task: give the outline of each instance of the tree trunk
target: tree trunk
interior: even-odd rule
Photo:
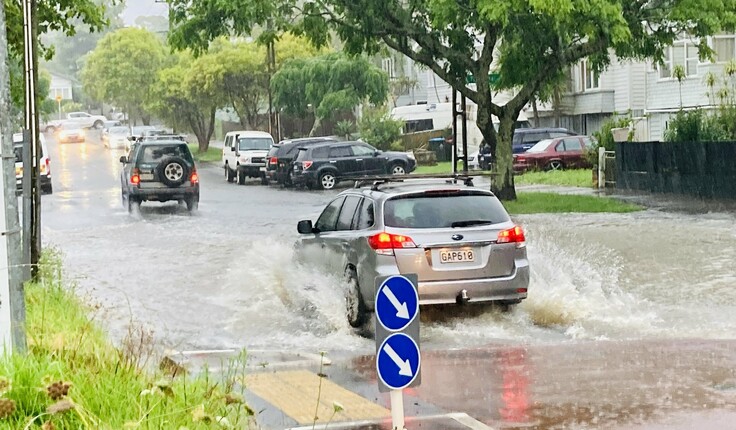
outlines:
[[[534,126],[536,127],[540,127],[539,122],[539,115],[537,103],[537,99],[535,96],[532,100],[533,113],[534,121]]]
[[[313,137],[318,132],[320,127],[321,127],[321,119],[319,116],[315,115],[315,119],[312,127],[309,133],[309,137]]]
[[[499,198],[503,200],[516,200],[513,173],[512,142],[514,125],[515,121],[513,114],[504,109],[499,117],[500,123],[499,132],[496,133],[493,123],[490,107],[483,107],[479,104],[476,122],[485,140],[491,147],[491,152],[495,165],[493,169],[496,176],[492,177],[491,186],[491,191]],[[490,106],[490,102],[486,106]]]
[[[554,122],[554,127],[561,127],[561,98],[560,89],[556,87],[555,89],[554,87],[553,98]]]

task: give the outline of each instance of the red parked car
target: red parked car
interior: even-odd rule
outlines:
[[[570,136],[541,140],[526,152],[518,154],[514,154],[513,158],[514,162],[514,170],[518,172],[523,172],[529,170],[562,170],[568,168],[588,168],[592,167],[586,158],[585,153],[593,144],[593,140],[587,136]]]

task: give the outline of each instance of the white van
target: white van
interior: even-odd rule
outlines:
[[[404,134],[432,130],[452,129],[452,103],[433,103],[398,107],[393,109],[391,114],[392,118],[404,121]],[[477,113],[477,105],[469,102],[466,107],[468,112],[468,152],[472,153],[478,150],[483,141],[483,137],[476,123]],[[531,126],[525,113],[521,112],[517,120],[517,128],[527,128]],[[462,136],[462,123],[458,117],[458,141],[461,142]],[[493,116],[494,127],[498,130],[499,122],[498,118]]]
[[[272,136],[268,133],[259,131],[236,131],[226,133],[222,155],[222,161],[227,182],[233,182],[237,179],[238,184],[244,185],[247,177],[254,178],[260,178],[262,184],[267,185],[268,181],[262,168],[266,167],[266,157],[269,150],[274,143]]]

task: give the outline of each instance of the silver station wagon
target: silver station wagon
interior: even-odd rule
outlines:
[[[298,231],[301,235],[297,245],[298,258],[321,265],[330,273],[344,273],[347,281],[346,302],[348,323],[354,327],[360,327],[367,321],[373,308],[376,277],[398,274],[417,274],[420,305],[479,303],[495,303],[508,307],[526,298],[529,281],[529,270],[524,233],[521,227],[513,223],[503,205],[491,192],[448,181],[405,178],[401,181],[376,182],[366,187],[358,187],[341,192],[324,210],[314,225],[310,220],[298,222]]]

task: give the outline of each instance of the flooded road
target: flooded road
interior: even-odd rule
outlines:
[[[217,165],[198,166],[202,187],[199,213],[194,217],[175,204],[144,203],[139,217],[129,216],[120,203],[120,151],[109,151],[97,143],[59,145],[50,140],[55,194],[43,197],[43,243],[62,249],[68,276],[77,282],[78,291],[104,307],[96,317],[119,341],[132,321],[150,328],[159,346],[172,349],[242,348],[287,350],[314,353],[324,350],[345,357],[367,357],[375,351],[374,341],[354,334],[345,321],[340,279],[294,263],[292,259],[297,220],[315,218],[335,193],[294,191],[260,186],[256,180],[243,187],[227,183]],[[736,216],[732,213],[690,214],[650,210],[631,214],[558,214],[515,217],[526,229],[532,273],[528,299],[510,313],[452,311],[450,316],[429,310],[423,317],[421,347],[440,362],[457,351],[509,348],[512,353],[520,348],[550,375],[542,377],[520,370],[541,390],[576,390],[570,378],[578,365],[595,378],[613,381],[620,376],[621,362],[609,363],[600,353],[615,354],[621,345],[636,345],[633,355],[619,358],[643,367],[656,366],[657,349],[649,346],[663,344],[675,351],[677,342],[687,339],[713,341],[734,339],[736,331]],[[604,417],[599,425],[581,415],[581,426],[570,426],[568,421],[541,423],[540,418],[528,419],[526,427],[549,428],[631,428]],[[567,391],[564,402],[600,395],[612,402],[627,386],[613,384],[614,394],[590,386],[574,396]],[[733,355],[715,354],[713,365],[725,373],[734,359]],[[420,394],[440,389],[443,380],[425,376]],[[496,425],[507,421],[494,412],[484,422]],[[553,379],[557,362],[564,362],[562,380]],[[697,358],[697,366],[708,366],[708,353]],[[436,368],[437,377],[452,377],[442,367]],[[544,409],[546,402],[529,406]],[[622,379],[633,382],[635,374]]]

